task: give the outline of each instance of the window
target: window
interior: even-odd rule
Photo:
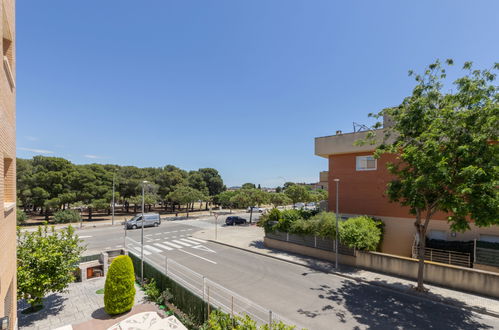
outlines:
[[[357,156],[356,159],[356,170],[359,171],[363,171],[376,170],[377,168],[377,160],[372,156]]]

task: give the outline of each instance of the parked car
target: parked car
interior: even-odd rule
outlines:
[[[301,209],[305,207],[305,204],[300,202],[301,203],[298,203],[294,204],[294,208],[299,209]]]
[[[227,217],[225,222],[227,226],[228,225],[243,224],[245,224],[247,223],[247,220],[244,218],[237,216],[230,216],[228,217]]]
[[[257,212],[262,213],[266,210],[265,209],[254,206],[253,207],[248,207],[246,211],[247,213],[251,212],[251,208],[253,209],[253,212]]]
[[[144,227],[149,227],[153,226],[156,227],[160,225],[161,221],[160,215],[157,213],[145,213],[144,216]],[[128,229],[132,229],[141,228],[142,226],[142,214],[138,214],[131,219],[127,221],[126,222],[126,228]]]

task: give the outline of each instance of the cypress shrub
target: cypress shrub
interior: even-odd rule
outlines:
[[[106,278],[104,296],[105,312],[111,315],[120,314],[128,311],[133,307],[134,303],[135,292],[136,292],[134,284],[135,279],[133,263],[129,256],[123,255],[115,258],[111,264]]]

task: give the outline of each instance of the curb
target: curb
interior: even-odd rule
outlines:
[[[349,279],[359,283],[364,283],[383,288],[388,290],[394,292],[408,296],[439,303],[455,308],[461,309],[464,307],[457,303],[432,297],[425,296],[424,293],[420,293],[408,290],[398,290],[389,285],[371,281],[359,278],[342,273],[333,271],[329,271],[300,262],[283,258],[277,256],[271,255],[245,248],[240,247],[217,241],[206,239],[207,241],[218,244],[248,252],[272,258],[278,260],[301,266],[304,266],[324,273],[331,274]],[[488,315],[499,319],[499,312],[492,311],[487,309],[484,310],[478,307],[472,306],[468,306],[468,309],[475,313]]]

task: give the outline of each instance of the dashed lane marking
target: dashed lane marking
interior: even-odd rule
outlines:
[[[161,250],[157,248],[150,245],[144,245],[144,249],[147,249],[157,253],[162,252]]]

